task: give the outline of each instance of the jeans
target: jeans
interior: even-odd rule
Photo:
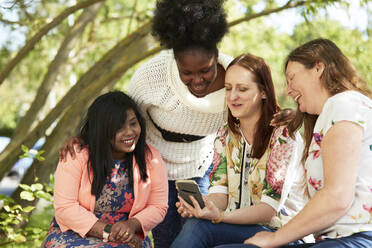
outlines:
[[[171,248],[181,248],[185,247],[200,248],[206,248],[213,247],[219,245],[233,243],[243,243],[247,238],[251,237],[258,232],[263,231],[274,231],[267,227],[260,225],[246,225],[230,224],[222,223],[214,224],[207,220],[193,218],[188,220],[187,221],[180,233],[172,244]]]
[[[310,248],[308,247],[315,248],[372,248],[372,231],[367,231],[369,232],[364,232],[356,233],[352,235],[345,237],[333,239],[328,239],[313,243],[297,244],[281,246],[281,248]],[[237,248],[241,247],[246,248],[254,248],[258,247],[253,245],[237,244],[232,244],[230,245],[222,245],[217,248]]]
[[[168,209],[167,213],[163,221],[155,227],[152,231],[153,236],[154,240],[154,248],[168,248],[172,243],[180,231],[181,231],[182,227],[186,220],[186,218],[182,218],[178,213],[175,205],[178,200],[177,196],[177,192],[174,180],[169,180],[168,183],[169,188]],[[191,178],[193,180],[199,185],[200,190],[203,195],[208,195],[209,181],[209,175],[213,168],[212,164],[208,169],[203,177]]]

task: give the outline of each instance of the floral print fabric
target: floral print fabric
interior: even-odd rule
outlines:
[[[323,138],[334,124],[340,121],[349,121],[358,124],[363,128],[362,151],[360,160],[356,185],[354,202],[346,214],[330,227],[317,233],[317,239],[321,240],[325,238],[337,238],[351,235],[354,233],[364,231],[372,231],[372,101],[367,97],[357,92],[351,91],[336,94],[336,95],[329,98],[325,104],[321,113],[318,118],[314,128],[313,139],[310,146],[309,155],[306,161],[305,166],[307,173],[307,183],[310,196],[313,197],[317,191],[324,187],[323,166],[321,152],[321,145]]]
[[[127,172],[125,169],[126,164],[125,162],[115,161],[111,173],[107,178],[107,182],[104,186],[100,195],[97,199],[94,212],[99,219],[107,223],[113,224],[118,221],[127,220],[134,201],[133,187],[130,187]],[[79,247],[89,248],[103,247],[107,248],[109,247],[128,248],[131,247],[125,244],[121,244],[110,242],[105,243],[100,239],[92,237],[87,237],[83,238],[78,234],[71,230],[64,232],[61,231],[54,217],[46,238],[42,246],[47,248],[62,247]],[[151,242],[147,236],[143,243],[143,247],[145,248],[151,247]]]
[[[303,192],[299,189],[293,193],[295,200],[291,202],[292,207],[287,207],[285,203],[288,199],[289,190],[296,180],[298,186],[303,178],[303,168],[300,164],[300,155],[302,152],[302,139],[297,135],[296,141],[290,138],[287,129],[283,127],[275,129],[271,138],[269,145],[261,158],[249,158],[250,148],[243,136],[237,141],[230,134],[226,125],[219,129],[215,142],[215,150],[213,162],[214,167],[210,176],[211,180],[211,186],[208,193],[223,193],[228,194],[228,211],[240,208],[249,205],[255,205],[261,202],[265,202],[274,208],[279,214],[267,225],[272,228],[278,228],[289,220],[288,216],[296,214],[304,205]],[[241,196],[249,194],[247,198]],[[248,173],[244,173],[243,170],[248,170]],[[245,153],[248,157],[243,158]],[[241,165],[244,160],[245,166]],[[242,173],[248,177],[241,176]],[[248,182],[246,186],[245,181]]]

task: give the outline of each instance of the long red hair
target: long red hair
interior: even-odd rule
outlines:
[[[255,80],[259,87],[259,89],[265,92],[266,98],[262,100],[262,110],[261,115],[257,123],[255,128],[254,141],[252,145],[251,156],[255,158],[261,158],[269,144],[273,129],[273,128],[270,124],[274,114],[280,109],[275,96],[275,92],[270,69],[269,67],[262,58],[246,53],[248,54],[243,54],[237,57],[228,65],[227,69],[234,65],[238,65],[248,70],[254,74]],[[239,120],[233,116],[230,110],[228,110],[228,126],[233,135],[237,139],[241,137],[241,134],[239,130]]]

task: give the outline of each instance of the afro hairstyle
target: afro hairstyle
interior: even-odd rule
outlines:
[[[222,6],[224,0],[159,0],[157,3],[152,26],[152,34],[167,48],[176,51],[183,51],[190,48],[203,48],[207,50],[213,51],[217,50],[217,45],[221,40],[227,31],[227,24],[225,11]]]

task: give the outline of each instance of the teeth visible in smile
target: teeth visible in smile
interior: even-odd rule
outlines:
[[[295,102],[298,102],[298,100],[300,96],[301,95],[298,95],[294,98]]]
[[[134,140],[135,139],[131,139],[129,140],[122,140],[121,142],[128,144],[133,142]]]

